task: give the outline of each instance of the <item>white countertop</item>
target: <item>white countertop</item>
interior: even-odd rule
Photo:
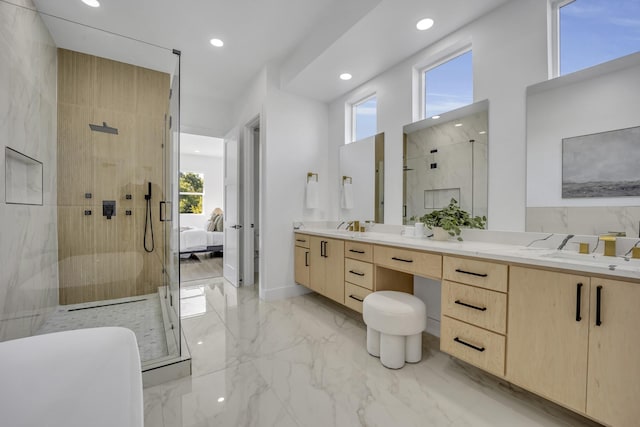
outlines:
[[[325,228],[307,227],[293,231],[299,233],[377,244],[436,252],[444,254],[477,257],[493,260],[542,267],[563,269],[573,272],[611,276],[615,278],[640,279],[640,259],[634,259],[622,257],[611,257],[605,256],[600,253],[592,254],[580,254],[575,251],[543,247],[529,247],[522,245],[469,240],[461,241],[452,240],[446,241],[437,241],[427,238],[417,238],[410,236],[403,236],[398,233],[372,231],[361,233]],[[536,237],[539,233],[531,233]]]

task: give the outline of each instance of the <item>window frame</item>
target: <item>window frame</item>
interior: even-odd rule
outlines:
[[[205,174],[202,172],[187,171],[185,172],[180,170],[179,174],[190,174],[188,173],[195,174],[201,176],[202,180],[202,193],[196,192],[185,192],[179,191],[178,196],[178,215],[205,215],[204,207],[205,185]],[[181,207],[180,206],[180,195],[191,195],[200,196],[202,199],[202,213],[184,212],[180,212]],[[178,190],[180,186],[180,182],[178,182]]]
[[[472,52],[472,59],[473,57],[473,46],[470,44],[466,44],[465,46],[455,50],[441,57],[437,60],[425,66],[418,69],[419,77],[419,115],[420,119],[430,118],[426,116],[426,73],[452,60],[469,52]],[[472,60],[472,80],[473,78],[473,58]],[[472,103],[474,102],[473,93],[472,94]]]
[[[576,1],[577,0],[550,0],[549,6],[550,8],[550,29],[549,36],[550,44],[549,48],[550,64],[550,78],[555,78],[560,76],[560,9],[565,6]]]
[[[375,122],[376,124],[374,133],[370,136],[376,135],[378,132],[378,122],[377,124],[378,115],[377,93],[373,92],[365,97],[358,100],[350,104],[351,110],[351,129],[349,141],[346,144],[358,141],[356,138],[356,107],[376,97],[376,107]]]

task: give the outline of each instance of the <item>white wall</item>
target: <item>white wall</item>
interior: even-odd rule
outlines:
[[[180,226],[189,226],[206,229],[208,220],[213,210],[218,207],[224,210],[223,201],[223,157],[204,156],[180,154],[180,168],[181,172],[192,172],[204,174],[204,185],[203,214],[180,214]]]
[[[18,7],[6,2],[0,2],[0,115],[0,330],[0,341],[33,335],[58,304],[57,192],[57,107],[56,94],[57,72],[57,49],[31,0],[18,2],[26,7]],[[43,189],[42,205],[5,204],[5,145],[40,161],[43,165]]]
[[[385,132],[386,181],[385,186],[385,223],[402,224],[402,127],[417,118],[414,111],[414,67],[434,62],[470,42],[473,48],[474,84],[474,101],[489,99],[489,225],[490,229],[525,230],[525,87],[547,79],[547,2],[536,0],[513,0],[435,43],[330,104],[329,140],[333,151],[344,142],[345,102],[376,91],[378,99],[378,132]],[[337,195],[332,205],[337,206]],[[340,173],[336,168],[331,173]]]
[[[640,126],[640,53],[637,54],[550,81],[531,88],[528,98],[527,113],[528,126],[527,167],[527,206],[533,207],[564,206],[636,206],[640,204],[640,197],[562,199],[562,139],[575,136],[586,135],[619,129]]]
[[[362,140],[345,145],[340,147],[340,181],[341,185],[340,190],[343,191],[342,176],[344,175],[352,177],[352,192],[353,207],[349,209],[345,209],[341,206],[339,219],[348,221],[353,220],[373,220],[375,217],[375,183],[376,175],[375,171],[376,167],[375,162],[375,135]]]

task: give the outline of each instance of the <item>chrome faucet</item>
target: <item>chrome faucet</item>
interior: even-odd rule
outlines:
[[[565,238],[560,244],[557,249],[558,250],[562,250],[569,241],[569,240],[573,238],[575,236],[572,234],[568,234]]]

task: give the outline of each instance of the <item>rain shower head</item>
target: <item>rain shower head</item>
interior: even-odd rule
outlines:
[[[113,127],[109,127],[105,121],[102,126],[93,124],[89,124],[91,130],[94,131],[106,133],[111,134],[118,134],[118,129]]]

